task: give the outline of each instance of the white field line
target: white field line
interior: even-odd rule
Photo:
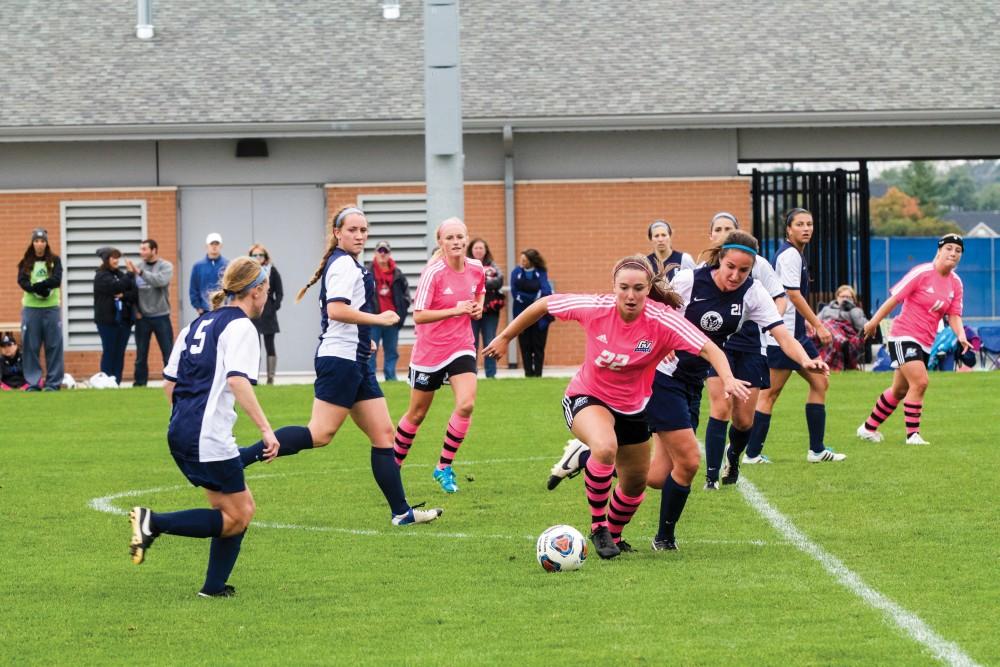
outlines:
[[[860,577],[837,558],[812,541],[768,501],[752,482],[741,476],[736,486],[747,503],[767,520],[777,532],[800,550],[816,560],[840,584],[859,597],[871,607],[882,612],[884,616],[907,636],[925,647],[939,660],[949,665],[960,666],[977,666],[976,662],[955,643],[946,640],[933,631],[925,622],[864,582]]]

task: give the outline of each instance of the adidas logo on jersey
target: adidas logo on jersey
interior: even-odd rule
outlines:
[[[925,291],[927,293],[933,294],[934,293],[934,289],[933,286],[929,286]]]
[[[451,295],[453,294],[453,290],[449,287],[446,287],[443,292],[444,295]]]
[[[637,344],[634,350],[635,352],[646,353],[650,352],[652,348],[652,341],[645,339],[641,339]]]
[[[601,334],[597,336],[597,340],[603,343],[607,344],[608,340],[605,334]]]

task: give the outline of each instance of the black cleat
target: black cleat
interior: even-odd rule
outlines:
[[[652,544],[652,550],[656,551],[673,550],[678,550],[675,538],[664,538],[654,537]]]
[[[618,548],[621,553],[634,553],[636,550],[628,542],[622,539],[618,543]]]
[[[197,593],[197,597],[210,598],[228,598],[236,596],[236,590],[233,586],[226,584],[221,591],[213,593],[208,593],[202,590]]]
[[[600,558],[605,559],[611,559],[617,557],[621,552],[619,546],[615,544],[607,526],[601,526],[590,535],[591,539]]]
[[[739,478],[739,462],[738,455],[735,460],[732,458],[733,452],[731,448],[727,448],[726,453],[726,460],[723,466],[722,471],[721,484],[728,485],[736,484]]]
[[[132,536],[129,547],[132,562],[137,565],[143,563],[145,557],[145,553],[151,546],[156,537],[151,531],[150,524],[151,509],[136,506],[130,510],[129,517],[132,529]]]

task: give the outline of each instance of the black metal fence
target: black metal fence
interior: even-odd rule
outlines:
[[[804,172],[796,171],[764,172],[754,169],[752,176],[754,233],[760,242],[764,256],[771,259],[784,236],[784,212],[797,207],[808,209],[814,217],[814,232],[806,251],[812,281],[809,301],[811,305],[832,300],[837,286],[850,283],[857,291],[863,303],[871,304],[869,236],[870,232],[868,171],[866,164],[862,161],[857,171],[838,170],[823,172]]]

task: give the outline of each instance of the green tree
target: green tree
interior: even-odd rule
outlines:
[[[979,210],[1000,211],[1000,183],[993,183],[980,190],[976,198],[976,203]]]
[[[908,195],[895,187],[891,187],[884,197],[872,199],[870,204],[871,230],[874,236],[938,236],[948,233],[962,233],[959,227],[953,223],[925,215],[921,205],[917,198]]]
[[[941,203],[946,206],[961,210],[974,210],[977,206],[977,185],[971,175],[968,165],[958,165],[949,170],[945,176],[942,188]]]
[[[928,216],[936,216],[939,212],[943,185],[933,165],[926,161],[913,161],[902,172],[902,182],[899,188],[907,194],[917,199],[924,214]]]

